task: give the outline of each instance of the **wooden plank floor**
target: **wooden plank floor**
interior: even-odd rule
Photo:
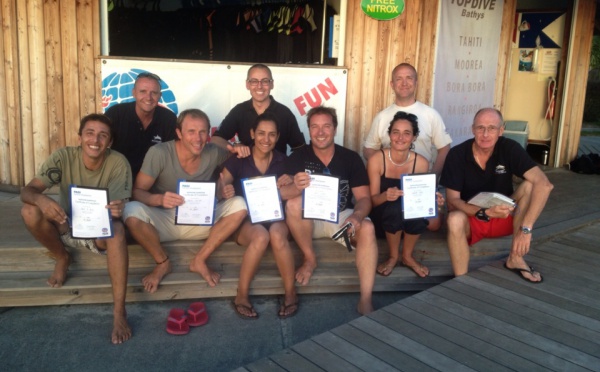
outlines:
[[[0,307],[95,303],[111,303],[112,297],[105,257],[78,250],[72,252],[75,261],[70,267],[68,280],[61,289],[47,288],[46,281],[54,266],[54,262],[48,255],[46,249],[40,246],[25,229],[19,215],[21,204],[17,195],[3,193],[0,202]],[[129,246],[130,260],[127,301],[147,301],[234,296],[236,292],[239,268],[244,249],[231,242],[226,242],[211,257],[208,264],[222,274],[222,280],[218,286],[211,288],[196,274],[189,272],[188,264],[199,248],[200,242],[181,241],[165,244],[174,265],[173,273],[167,276],[156,293],[151,295],[142,291],[141,278],[152,270],[154,263],[141,247],[135,244]],[[599,176],[581,175],[559,169],[546,171],[555,187],[547,206],[535,227],[534,240],[540,241],[600,218],[600,198],[590,196],[600,188]],[[426,289],[450,279],[452,273],[446,246],[445,231],[425,233],[417,245],[415,256],[430,268],[431,275],[426,279],[417,278],[410,269],[398,266],[390,277],[376,277],[375,291],[417,291]],[[309,285],[298,288],[299,293],[359,292],[358,281],[355,266],[355,255],[346,251],[342,246],[324,239],[314,242],[319,264]],[[267,251],[251,289],[251,294],[282,294],[281,282],[271,253]],[[495,240],[484,240],[472,249],[471,269],[475,269],[506,256],[509,248],[509,239],[504,238]],[[387,256],[387,247],[384,241],[379,242],[381,261]],[[296,263],[300,265],[302,258],[299,250],[294,246]]]
[[[529,263],[545,275],[542,284],[530,284],[502,267],[501,262],[494,262],[464,276],[450,280],[334,329],[241,368],[236,371],[513,371],[600,371],[600,250],[600,221],[571,232],[565,233],[535,245],[535,249],[529,257]]]

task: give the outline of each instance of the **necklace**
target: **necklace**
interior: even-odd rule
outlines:
[[[400,164],[395,163],[392,158],[391,155],[391,150],[388,150],[388,157],[391,163],[395,166],[400,167],[404,165],[409,161],[411,156],[411,152],[409,151],[408,150],[408,155],[405,161]]]

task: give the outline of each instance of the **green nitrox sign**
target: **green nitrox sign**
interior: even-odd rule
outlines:
[[[361,7],[364,13],[373,18],[379,20],[390,20],[395,18],[399,16],[404,10],[405,3],[404,0],[361,0]]]

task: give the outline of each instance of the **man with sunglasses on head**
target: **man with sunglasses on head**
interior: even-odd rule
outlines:
[[[459,276],[468,273],[469,247],[481,239],[512,235],[511,249],[505,265],[507,269],[514,272],[521,278],[532,283],[542,283],[542,275],[528,266],[524,259],[530,248],[533,226],[543,209],[553,187],[543,172],[516,141],[503,137],[504,125],[502,114],[494,108],[483,108],[475,114],[472,129],[474,137],[452,148],[447,157],[442,173],[440,183],[446,187],[448,208],[450,212],[447,218],[448,228],[448,244],[454,275]],[[484,208],[467,202],[481,192],[494,192],[509,196],[515,201],[515,205],[495,205],[489,208]],[[524,179],[513,193],[513,175]]]
[[[305,138],[299,128],[296,118],[288,107],[276,101],[270,93],[274,86],[274,82],[270,68],[263,64],[255,64],[249,68],[247,75],[246,88],[251,93],[251,99],[237,105],[230,111],[214,134],[211,141],[222,148],[226,148],[228,141],[237,134],[239,142],[238,147],[244,148],[237,151],[242,157],[250,154],[249,147],[254,143],[249,132],[258,115],[268,112],[276,117],[279,124],[280,136],[274,148],[285,155],[288,151],[288,144],[292,151],[305,145]]]
[[[175,139],[176,115],[169,109],[158,104],[161,97],[161,80],[159,76],[148,72],[143,72],[137,76],[132,93],[136,101],[117,104],[110,107],[104,114],[111,119],[114,124],[118,139],[113,143],[112,148],[125,155],[131,166],[134,181],[141,167],[146,153],[150,147],[158,143],[166,142]]]
[[[415,152],[423,156],[430,162],[432,171],[439,177],[442,170],[445,158],[449,150],[452,140],[446,129],[441,117],[435,109],[416,100],[416,92],[418,80],[416,68],[407,63],[401,63],[393,69],[390,84],[395,96],[394,103],[376,115],[363,147],[363,156],[368,159],[382,148],[390,147],[390,139],[387,131],[394,116],[399,110],[415,115],[419,124],[419,135],[415,143]]]

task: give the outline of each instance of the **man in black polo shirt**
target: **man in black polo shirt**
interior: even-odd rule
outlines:
[[[446,187],[449,213],[447,218],[448,228],[448,246],[455,276],[467,274],[469,259],[469,246],[484,238],[488,238],[513,235],[511,248],[505,267],[529,282],[539,283],[543,280],[541,274],[528,266],[524,259],[530,248],[533,226],[543,209],[553,187],[543,172],[516,141],[503,137],[504,123],[501,113],[493,108],[483,108],[476,113],[472,127],[474,137],[451,149],[444,164],[440,183]],[[483,191],[501,193],[515,200],[517,206],[497,205],[488,208],[482,208],[467,202],[474,196]],[[513,194],[513,174],[524,179]]]
[[[286,163],[286,174],[291,176],[293,182],[280,188],[282,198],[287,201],[285,210],[287,223],[293,237],[304,256],[303,264],[296,270],[295,279],[301,285],[307,285],[317,266],[317,259],[313,246],[313,239],[330,237],[345,224],[349,222],[353,225],[349,230],[350,235],[354,235],[356,239],[356,264],[360,286],[360,298],[356,309],[360,314],[365,315],[373,311],[372,300],[372,292],[375,280],[378,252],[374,226],[368,217],[372,205],[369,188],[369,179],[364,165],[359,154],[334,143],[338,123],[335,109],[318,105],[307,112],[307,120],[311,144],[293,152]],[[339,197],[338,201],[339,215],[339,223],[303,218],[303,190],[310,186],[312,173],[321,174],[329,174],[339,178]]]
[[[240,144],[250,147],[253,143],[250,133],[251,126],[259,115],[268,112],[274,115],[277,119],[280,135],[275,147],[275,149],[286,155],[288,144],[292,150],[305,145],[305,138],[299,128],[296,118],[288,107],[274,100],[270,93],[274,85],[271,70],[265,64],[255,64],[249,68],[246,83],[246,87],[251,95],[251,99],[235,106],[224,119],[212,138],[213,143],[225,148],[228,140],[237,134]]]
[[[132,94],[136,101],[113,105],[105,113],[113,122],[116,132],[116,137],[111,148],[125,155],[130,164],[134,181],[136,176],[140,169],[146,153],[150,147],[158,143],[165,142],[175,139],[176,116],[171,110],[158,105],[161,95],[160,79],[157,75],[145,72],[138,75],[135,82]]]

